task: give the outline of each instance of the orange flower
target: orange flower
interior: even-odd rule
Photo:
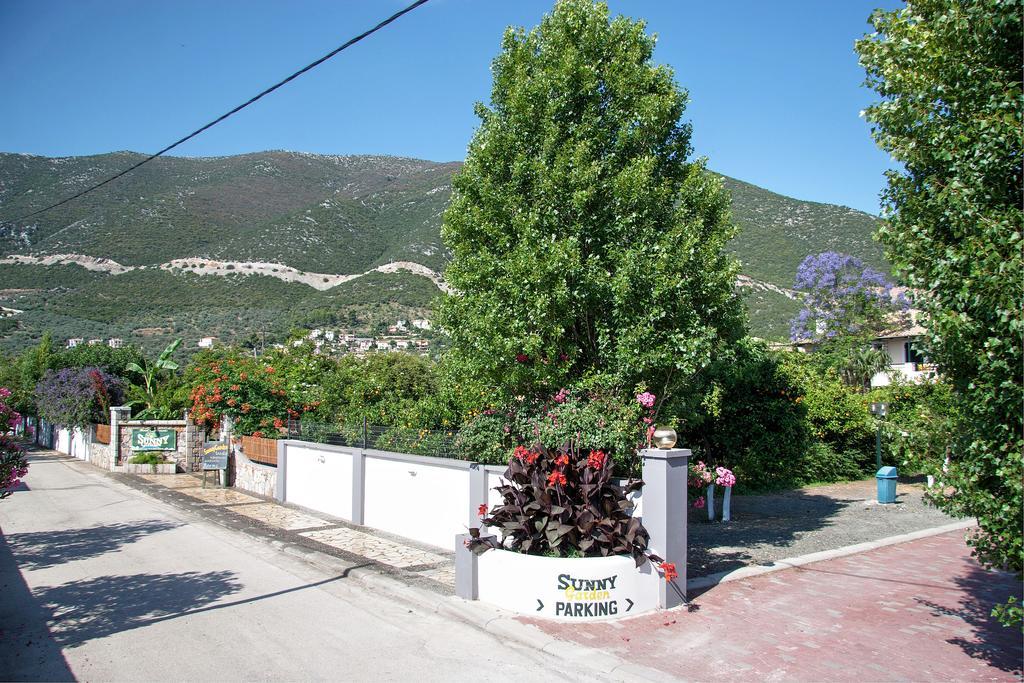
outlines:
[[[251,410],[252,406],[248,403],[243,403],[241,409],[243,413],[247,413]]]
[[[230,390],[235,391],[239,391],[240,389],[240,385],[236,384],[234,384],[230,386]]]
[[[227,405],[233,407],[236,405],[237,401],[233,398],[229,398],[227,401]]]
[[[278,429],[279,429],[284,426],[284,422],[279,418],[275,418],[273,422],[274,427]]]
[[[547,481],[548,486],[565,485],[567,481],[565,474],[559,471],[555,471],[550,474]]]
[[[275,370],[272,366],[266,366],[264,371],[268,374],[272,374],[276,371]]]
[[[672,581],[679,576],[674,563],[663,562],[659,565],[659,569],[663,571],[666,582]]]
[[[243,380],[243,381],[248,379],[248,373],[244,372],[241,372],[240,375],[239,374],[241,380]]]

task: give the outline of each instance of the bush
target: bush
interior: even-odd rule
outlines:
[[[13,438],[12,432],[21,420],[21,416],[8,405],[7,400],[12,394],[6,387],[0,387],[0,499],[8,497],[27,473],[29,465],[22,448]]]
[[[681,444],[694,449],[694,460],[701,459],[711,465],[723,465],[733,470],[745,490],[758,490],[788,486],[799,482],[802,459],[813,438],[807,413],[804,377],[785,362],[785,356],[770,350],[762,342],[746,339],[719,356],[700,377],[690,393],[673,406],[680,422]]]
[[[53,424],[69,428],[85,428],[93,422],[107,423],[110,407],[121,404],[124,399],[124,385],[121,380],[93,367],[48,370],[36,387],[35,400],[41,417]]]
[[[619,474],[636,474],[640,471],[636,450],[646,445],[645,438],[644,409],[634,397],[624,401],[601,379],[594,379],[573,388],[562,388],[545,400],[530,400],[525,397],[502,410],[488,409],[473,412],[463,425],[456,442],[457,453],[462,457],[492,464],[504,464],[517,446],[539,443],[549,448],[601,450],[608,454]]]

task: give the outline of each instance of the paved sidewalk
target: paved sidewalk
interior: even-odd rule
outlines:
[[[116,474],[111,477],[175,506],[200,512],[203,516],[224,526],[265,538],[367,565],[403,581],[445,595],[454,595],[454,554],[377,530],[359,526],[318,513],[283,505],[240,490],[220,488],[210,482],[205,489],[201,477],[190,474],[162,475],[132,475]]]
[[[951,680],[955,681],[1020,680],[1023,651],[1020,631],[1001,627],[988,616],[993,606],[1019,587],[1012,575],[985,571],[971,558],[961,530],[854,555],[719,585],[691,598],[690,612],[680,609],[604,624],[564,624],[520,618],[556,638],[607,651],[628,661],[641,662],[670,676],[688,680],[887,681]]]

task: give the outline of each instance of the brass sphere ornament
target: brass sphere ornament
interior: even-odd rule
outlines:
[[[653,440],[658,449],[668,450],[675,446],[677,439],[677,435],[675,430],[669,427],[659,426],[655,430],[653,434]]]

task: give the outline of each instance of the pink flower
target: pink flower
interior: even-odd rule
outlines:
[[[705,506],[705,498],[702,496],[700,496],[695,499],[693,503],[693,507],[697,509],[703,509]]]
[[[519,363],[525,363],[529,361],[529,356],[523,353],[519,353],[515,355],[515,360]]]
[[[643,420],[644,423],[648,425],[652,424],[653,421],[652,418],[648,417],[644,417]]]
[[[724,467],[716,467],[717,478],[715,482],[716,485],[724,487],[731,487],[735,485],[736,479],[732,471]]]
[[[567,400],[568,396],[568,392],[565,388],[561,388],[555,395],[553,398],[554,402],[561,404]]]
[[[649,392],[643,392],[643,393],[636,395],[636,399],[643,407],[647,408],[651,408],[654,404],[656,399],[655,395],[654,395]]]

